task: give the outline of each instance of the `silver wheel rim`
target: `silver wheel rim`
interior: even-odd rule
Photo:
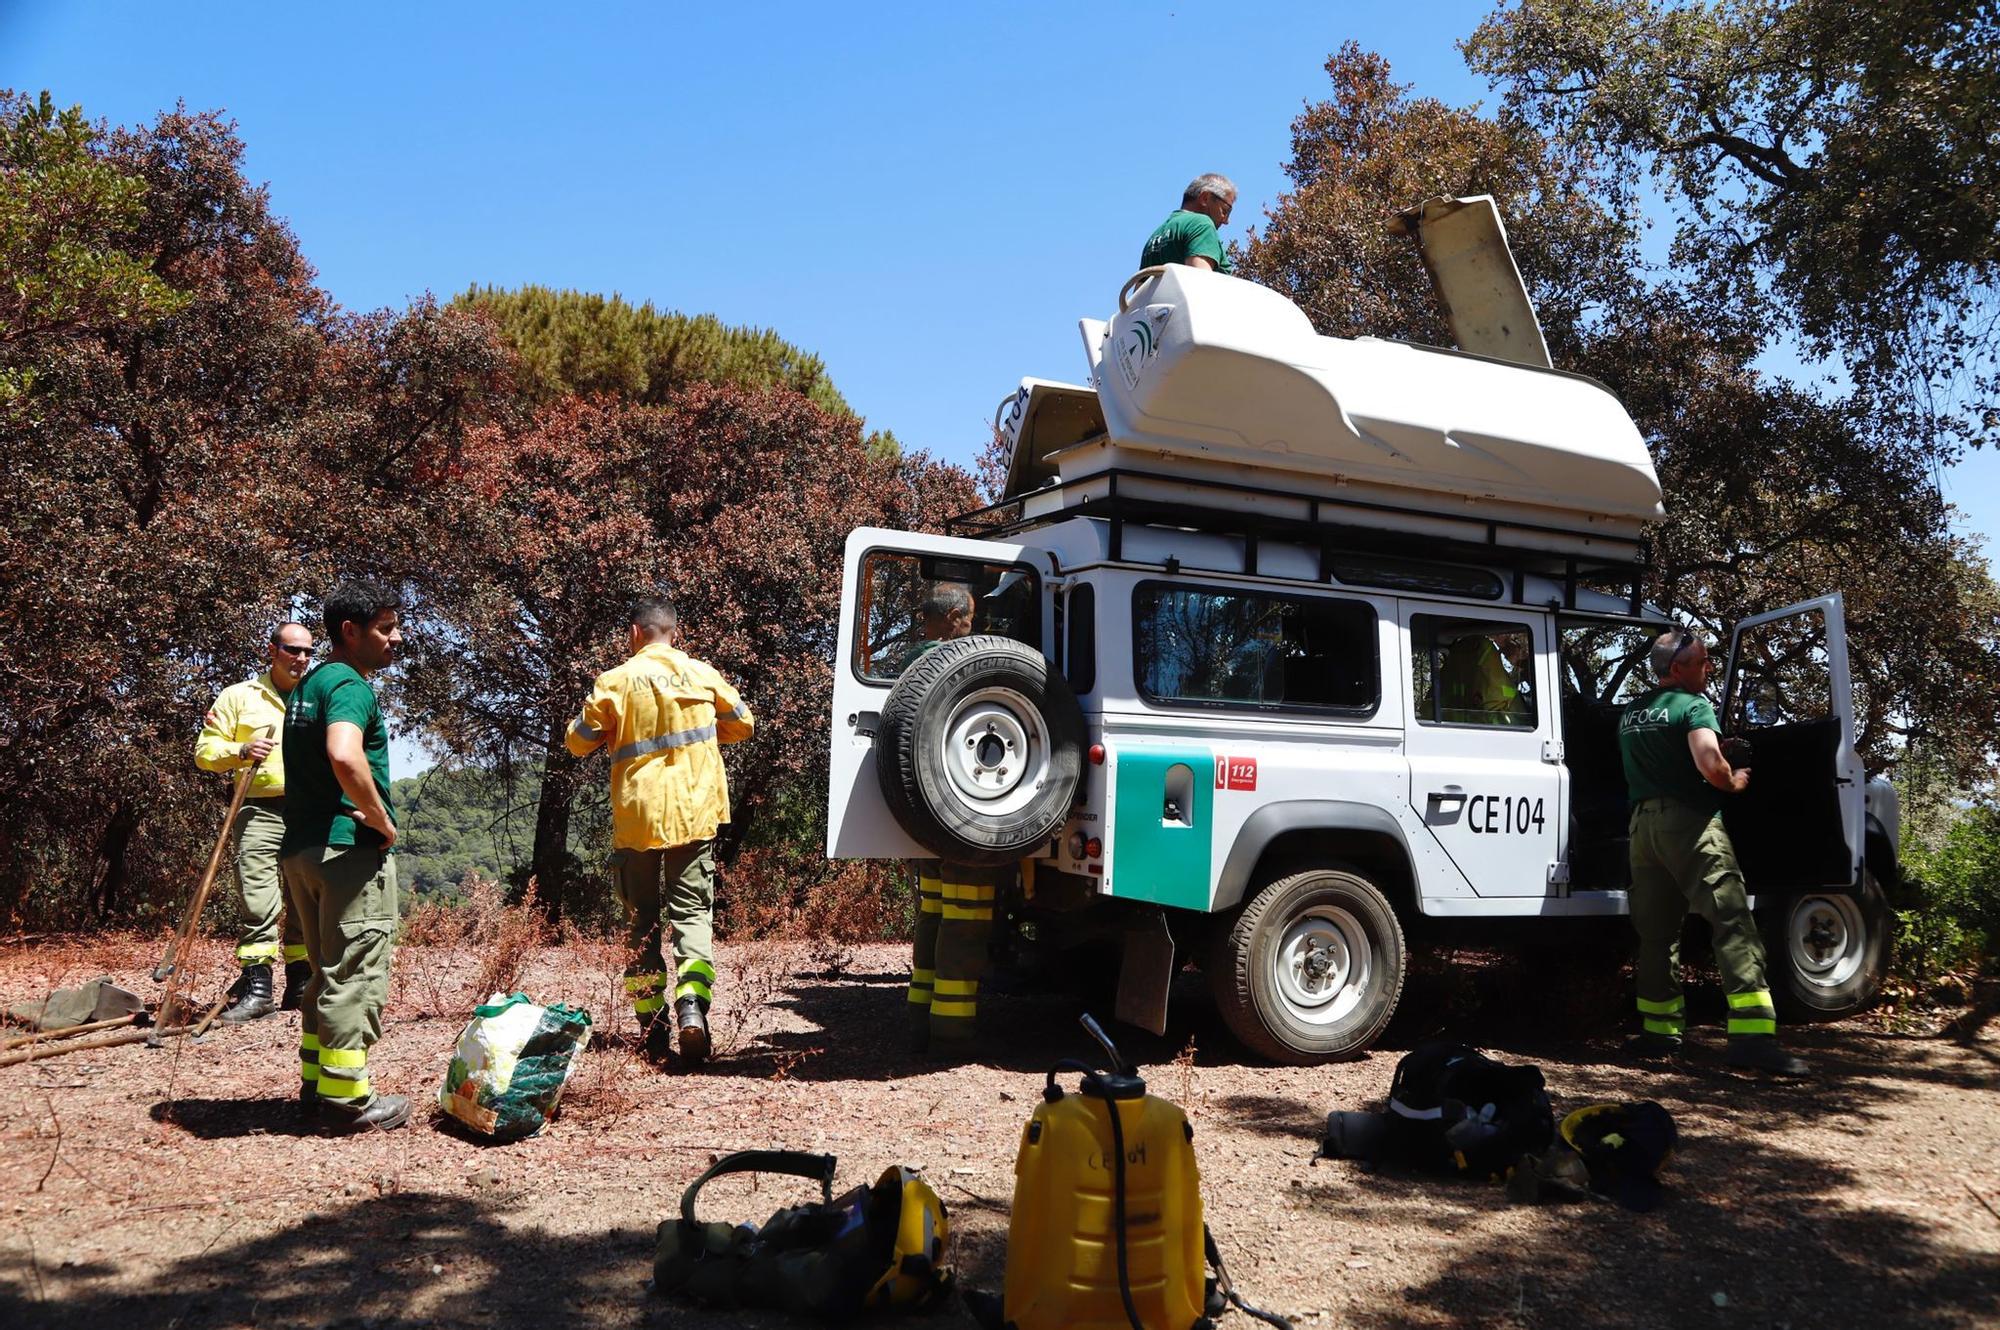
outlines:
[[[1813,988],[1833,990],[1844,986],[1861,971],[1865,958],[1868,931],[1857,901],[1845,896],[1818,895],[1799,898],[1792,907],[1787,926],[1788,953],[1792,967],[1803,983]]]
[[[989,687],[975,691],[959,701],[943,726],[941,761],[951,785],[969,812],[986,817],[1006,817],[1027,807],[1048,783],[1050,762],[1050,739],[1040,711],[1026,696],[1008,687]]]
[[[1315,906],[1291,922],[1270,957],[1272,986],[1290,1016],[1307,1025],[1330,1026],[1344,1021],[1360,1007],[1369,988],[1373,970],[1373,945],[1369,932],[1354,914],[1337,906]]]

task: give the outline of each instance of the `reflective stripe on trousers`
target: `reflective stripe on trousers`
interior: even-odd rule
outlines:
[[[1696,913],[1709,924],[1715,957],[1729,1001],[1728,1032],[1733,1036],[1774,1034],[1777,1022],[1767,985],[1765,952],[1748,905],[1747,888],[1721,815],[1673,800],[1655,798],[1636,803],[1629,819],[1632,882],[1628,898],[1631,920],[1638,937],[1636,984],[1643,1027],[1654,1034],[1680,1035],[1686,1026],[1680,962],[1680,938],[1687,914]]]
[[[322,1100],[350,1101],[365,1100],[370,1094],[366,1051],[356,1049],[334,1049],[320,1048],[319,1053],[318,1094]]]
[[[986,972],[997,888],[992,879],[997,871],[923,864],[918,873],[918,914],[907,1000],[913,1023],[929,1040],[966,1040],[975,1033],[979,979]],[[986,876],[985,882],[961,882],[960,876]]]

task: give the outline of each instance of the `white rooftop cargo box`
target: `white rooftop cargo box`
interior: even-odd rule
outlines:
[[[1028,380],[1002,410],[1001,428],[1012,446],[1008,498],[1061,480],[1052,511],[1091,496],[1090,477],[1118,471],[1116,492],[1136,498],[1135,472],[1157,489],[1174,480],[1198,487],[1241,486],[1337,501],[1362,514],[1351,521],[1412,531],[1417,514],[1436,519],[1435,533],[1447,539],[1484,526],[1486,539],[1557,554],[1605,554],[1628,547],[1663,514],[1660,488],[1645,442],[1625,409],[1604,386],[1580,376],[1463,353],[1382,340],[1321,337],[1294,303],[1267,287],[1205,270],[1171,264],[1133,277],[1111,322],[1082,321],[1093,388]],[[1029,500],[1024,517],[1043,507]]]

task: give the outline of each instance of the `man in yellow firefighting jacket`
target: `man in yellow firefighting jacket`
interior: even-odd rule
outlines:
[[[652,1057],[663,1058],[675,1028],[682,1057],[700,1062],[710,1050],[706,1015],[713,995],[712,916],[714,897],[713,837],[730,815],[726,778],[718,745],[742,741],[752,735],[754,718],[734,688],[711,666],[676,649],[678,614],[671,599],[643,599],[634,607],[629,639],[632,658],[600,676],[566,738],[568,749],[581,758],[603,746],[609,749],[616,889],[628,916],[626,985]],[[662,873],[666,916],[673,930],[673,1022],[663,1019],[669,978],[661,942]]]
[[[202,770],[233,775],[258,762],[232,830],[236,872],[246,924],[235,951],[242,970],[235,1002],[220,1018],[224,1021],[246,1021],[273,1013],[272,965],[282,958],[286,972],[282,1008],[296,1009],[310,973],[297,913],[285,902],[279,867],[279,847],[284,828],[285,775],[280,744],[287,697],[309,668],[314,643],[310,630],[297,623],[285,623],[271,635],[266,672],[223,689],[206,714],[195,745],[195,763]]]

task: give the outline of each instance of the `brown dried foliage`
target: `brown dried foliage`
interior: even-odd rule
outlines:
[[[536,885],[531,878],[519,901],[508,903],[504,886],[474,872],[467,875],[456,898],[420,900],[404,919],[396,975],[400,985],[415,985],[427,1016],[458,1019],[492,994],[518,991],[529,960],[555,936],[536,900]],[[468,967],[468,956],[477,962]]]

